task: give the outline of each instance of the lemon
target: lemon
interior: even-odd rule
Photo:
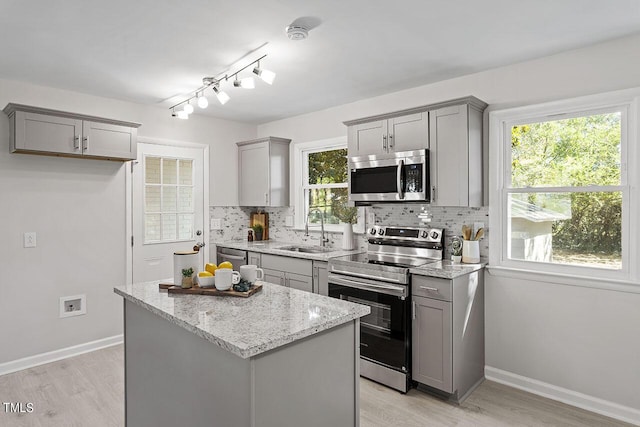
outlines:
[[[198,277],[210,277],[214,276],[214,274],[208,271],[202,271],[198,273]]]
[[[218,267],[216,264],[211,263],[207,263],[205,266],[205,270],[213,275],[215,275],[215,272]]]
[[[218,266],[218,268],[226,268],[233,269],[233,266],[231,262],[226,261],[221,263]]]

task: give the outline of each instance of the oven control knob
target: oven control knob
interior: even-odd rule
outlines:
[[[422,238],[426,238],[428,234],[427,231],[422,231],[421,236]]]
[[[370,233],[371,235],[375,235],[376,234],[376,230],[375,228],[371,228]]]
[[[431,234],[431,238],[433,239],[437,239],[439,237],[439,233],[435,231],[434,230]]]
[[[378,235],[383,235],[384,233],[384,229],[380,228],[378,231]]]

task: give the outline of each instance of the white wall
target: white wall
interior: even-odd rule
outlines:
[[[594,403],[596,398],[615,403],[603,405],[615,412],[615,404],[624,406],[617,414],[631,414],[640,424],[640,341],[638,333],[640,322],[640,295],[539,282],[487,275],[486,286],[486,360],[487,366],[587,395],[587,402]],[[273,135],[292,138],[294,143],[338,137],[347,134],[343,121],[446,100],[469,95],[473,95],[489,103],[491,109],[541,102],[640,86],[640,55],[634,54],[640,44],[640,36],[637,35],[565,53],[365,100],[258,126],[258,136]]]
[[[22,358],[120,334],[122,330],[122,300],[113,293],[112,287],[125,284],[125,163],[96,160],[62,158],[9,153],[8,118],[0,113],[0,324],[5,326],[0,350],[0,364]],[[199,116],[183,121],[171,117],[167,109],[146,106],[0,79],[0,108],[12,102],[142,123],[138,135],[153,138],[204,143],[211,145],[211,204],[237,204],[236,180],[228,178],[235,175],[235,142],[256,137],[256,126]],[[87,316],[58,319],[58,297],[85,293],[87,297]],[[22,234],[30,231],[37,231],[37,248],[23,249]]]

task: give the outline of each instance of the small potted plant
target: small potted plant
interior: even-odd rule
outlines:
[[[254,240],[257,241],[261,241],[263,236],[263,232],[264,228],[262,224],[256,224],[251,227],[253,229],[254,233]]]
[[[193,277],[194,269],[190,267],[191,268],[182,269],[182,280],[181,287],[186,289],[189,288],[193,287]]]
[[[459,237],[455,235],[452,239],[451,244],[451,258],[452,262],[456,263],[460,263],[462,259],[462,251],[463,243]]]

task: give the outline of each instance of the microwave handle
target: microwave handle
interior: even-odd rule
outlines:
[[[400,198],[400,199],[404,199],[403,179],[402,178],[403,173],[404,169],[404,162],[405,161],[401,160],[398,164],[397,173],[397,191]]]

